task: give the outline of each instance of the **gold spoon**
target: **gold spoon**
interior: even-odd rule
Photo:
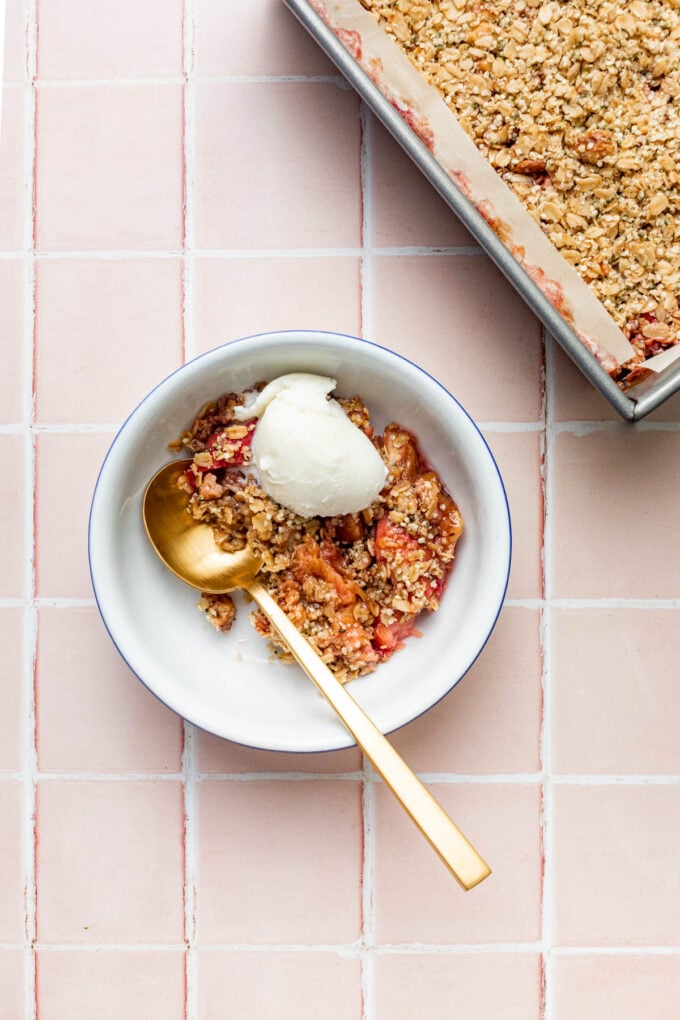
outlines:
[[[163,562],[188,585],[211,594],[221,594],[240,588],[248,592],[283,637],[293,655],[332,707],[369,760],[461,886],[468,891],[491,873],[489,867],[371,720],[256,578],[262,564],[256,553],[249,546],[235,553],[227,553],[217,545],[211,525],[195,521],[186,511],[189,496],[176,484],[191,460],[171,462],[157,472],[148,485],[143,498],[142,514],[148,537]]]

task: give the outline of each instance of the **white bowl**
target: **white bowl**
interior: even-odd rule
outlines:
[[[270,750],[317,751],[352,746],[351,737],[299,667],[271,660],[266,644],[248,622],[250,609],[240,603],[237,622],[228,635],[217,633],[195,607],[199,595],[165,569],[148,542],[141,520],[141,499],[146,485],[156,470],[171,458],[166,446],[190,425],[201,405],[225,392],[242,390],[260,380],[299,370],[336,377],[338,395],[360,394],[369,408],[377,431],[393,420],[414,431],[424,453],[458,503],[466,525],[439,611],[419,620],[422,638],[414,638],[372,674],[351,682],[351,692],[383,731],[390,732],[420,715],[443,697],[472,666],[493,629],[504,598],[510,566],[511,536],[508,504],[498,468],[479,430],[454,397],[431,376],[404,358],[370,342],[331,333],[294,331],[252,336],[212,350],[180,368],[151,391],[120,429],[101,468],[91,507],[89,545],[91,577],[98,606],[110,636],[130,668],[161,701],[200,728],[237,742]]]

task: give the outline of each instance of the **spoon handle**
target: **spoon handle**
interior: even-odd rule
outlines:
[[[272,597],[256,580],[246,586],[249,593],[282,636],[293,655],[332,707],[374,767],[463,889],[468,890],[490,875],[490,868],[347,690],[334,675]]]

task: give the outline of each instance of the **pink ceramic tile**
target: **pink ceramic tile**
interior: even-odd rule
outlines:
[[[372,339],[416,360],[450,390],[475,418],[486,421],[535,421],[539,419],[541,398],[541,333],[538,322],[485,256],[435,256],[375,257],[372,264]]]
[[[407,1020],[426,1015],[429,1020],[452,1020],[457,1017],[473,1020],[527,1020],[539,1017],[541,980],[539,955],[532,953],[469,953],[437,954],[393,954],[376,956],[373,965],[375,1020]]]
[[[392,741],[412,767],[419,772],[480,774],[491,773],[533,772],[540,768],[539,747],[541,692],[541,666],[538,629],[538,614],[532,610],[506,607],[486,648],[468,674],[440,704],[394,736]]]
[[[182,73],[182,0],[116,0],[115,5],[103,0],[59,0],[59,3],[41,3],[39,13],[38,56],[38,76],[44,80],[91,79],[172,76]]]
[[[348,959],[329,952],[232,952],[204,951],[198,953],[198,1020],[214,1020],[233,1017],[239,1020],[261,1020],[274,1017],[278,1020],[362,1020],[362,1000],[360,986],[360,961],[355,958]]]
[[[37,269],[37,419],[41,422],[120,422],[158,381],[175,369],[182,361],[182,266],[178,259],[69,260],[38,260]]]
[[[36,528],[38,547],[36,567],[37,589],[40,596],[92,598],[92,593],[87,560],[87,528],[90,504],[99,469],[113,438],[112,433],[39,434],[37,438],[36,471],[37,475]]]
[[[680,697],[677,657],[678,610],[658,610],[596,609],[592,610],[555,610],[551,621],[553,693],[553,766],[560,773],[680,774]]]
[[[239,745],[196,729],[194,736],[194,742],[196,750],[196,766],[200,772],[217,774],[276,773],[286,772],[328,774],[351,773],[362,770],[362,755],[356,748],[340,751],[320,753],[298,753],[270,752]]]
[[[0,250],[17,251],[24,249],[25,231],[25,190],[29,185],[29,178],[26,171],[24,151],[25,129],[25,97],[24,90],[19,88],[4,88],[2,98],[2,123],[0,131]]]
[[[17,772],[22,768],[22,747],[23,743],[22,722],[22,690],[23,650],[22,646],[23,610],[3,607],[0,611],[0,646],[2,650],[0,661],[0,690],[2,694],[2,712],[0,712],[0,771]]]
[[[37,244],[40,249],[174,249],[182,245],[182,88],[178,85],[123,85],[52,88],[38,90],[37,176]]]
[[[310,36],[278,0],[251,0],[246,4],[232,4],[216,3],[212,0],[194,0],[195,48],[194,71],[200,76],[269,75],[320,75],[337,74],[333,66]]]
[[[0,988],[2,988],[2,998],[3,1020],[17,1020],[25,1015],[24,1010],[25,997],[24,988],[24,975],[26,964],[26,955],[20,949],[2,949],[0,953]]]
[[[4,60],[3,77],[5,82],[12,82],[25,81],[27,77],[27,0],[6,0],[4,43]]]
[[[540,936],[540,790],[538,786],[506,784],[465,785],[431,784],[431,791],[491,866],[493,874],[469,894],[465,894],[384,786],[376,787],[375,856],[375,886],[374,899],[376,939],[383,943],[438,943],[463,944],[531,942]]]
[[[554,341],[548,341],[554,344],[554,393],[552,405],[555,421],[619,421],[620,417],[589,381],[561,350]],[[680,394],[676,394],[650,415],[646,420],[680,422]]]
[[[196,88],[195,161],[195,237],[198,248],[241,249],[357,246],[360,239],[359,121],[357,96],[350,90],[331,83],[198,84]]]
[[[669,1020],[676,1015],[680,996],[680,956],[609,955],[588,955],[561,956],[556,958],[553,965],[554,997],[554,1020],[625,1020]]]
[[[680,592],[680,544],[674,538],[677,528],[677,517],[674,500],[668,497],[680,486],[680,432],[640,431],[623,424],[616,428],[580,435],[562,433],[556,437],[552,512],[554,523],[554,595],[561,597],[677,597]]]
[[[24,793],[22,783],[15,780],[0,779],[0,943],[16,943],[23,942],[25,936],[24,915],[24,902],[23,827],[24,823],[23,800]]]
[[[196,354],[231,340],[256,333],[286,329],[315,328],[355,335],[361,333],[359,262],[354,258],[277,258],[197,259],[194,264],[194,297],[193,301]]]
[[[20,261],[8,260],[0,262],[0,347],[3,353],[3,365],[0,377],[0,424],[19,423],[22,417],[23,389],[23,360],[22,349],[24,286],[24,264]]]
[[[39,613],[37,672],[37,710],[38,764],[41,771],[132,772],[181,770],[182,740],[182,720],[152,696],[126,666],[106,632],[95,607],[56,609],[45,607]]]
[[[543,499],[541,473],[541,434],[537,432],[486,432],[485,437],[498,464],[506,490],[510,508],[512,531],[512,562],[508,593],[509,598],[536,598],[542,595],[542,582],[541,548],[543,537]]]
[[[184,1020],[185,983],[184,955],[181,951],[101,950],[94,951],[40,949],[37,955],[37,984],[40,1020],[120,1020],[124,1017],[146,1020]]]
[[[170,780],[49,781],[38,784],[37,827],[38,937],[41,943],[179,943],[183,933],[183,807],[182,784]]]
[[[24,561],[26,551],[24,547],[25,530],[24,523],[24,438],[17,435],[0,435],[0,475],[3,479],[5,494],[0,504],[0,533],[8,537],[0,546],[0,597],[22,597],[25,593],[25,578]]]
[[[371,147],[370,196],[370,209],[369,222],[372,226],[370,241],[373,245],[384,247],[423,246],[445,247],[477,245],[474,240],[408,156],[377,121],[371,119],[370,130]]]
[[[351,942],[360,935],[361,787],[359,782],[330,780],[317,781],[203,781],[198,788],[197,923],[201,943],[329,944]]]
[[[552,413],[556,421],[593,420],[591,421],[619,420],[619,417],[609,403],[599,393],[552,338],[548,338],[546,343],[552,345],[554,369],[554,384],[552,392]]]
[[[680,900],[680,872],[677,866],[677,847],[680,840],[680,786],[652,785],[557,786],[554,790],[554,927],[556,944],[564,946],[674,946],[678,939],[678,904]]]

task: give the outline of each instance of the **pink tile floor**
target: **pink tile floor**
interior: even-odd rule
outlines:
[[[542,332],[537,322],[278,0],[8,0],[0,180],[0,469],[5,480],[0,551],[0,1020],[413,1020],[664,1020],[680,1015],[680,560],[675,503],[680,481],[680,401],[676,399],[635,429],[621,423]],[[493,878],[464,896],[354,751],[309,757],[253,751],[195,731],[153,699],[127,670],[110,643],[95,609],[86,562],[86,517],[97,468],[117,426],[151,386],[185,359],[241,335],[290,326],[358,333],[411,356],[443,381],[477,417],[506,477],[515,527],[515,559],[507,603],[490,644],[467,678],[434,710],[395,736],[395,742],[492,862]]]

